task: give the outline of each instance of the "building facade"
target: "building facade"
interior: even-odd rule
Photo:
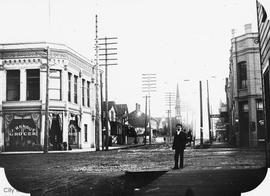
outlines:
[[[4,44],[0,44],[0,128],[1,132],[0,137],[0,147],[1,151],[23,151],[42,150],[44,146],[45,128],[46,87],[47,71],[47,65],[49,65],[49,87],[48,85],[49,107],[49,150],[53,150],[74,149],[78,148],[87,149],[96,149],[96,141],[101,139],[101,130],[97,132],[100,138],[96,138],[95,123],[96,118],[100,118],[99,114],[96,114],[96,84],[96,77],[94,65],[90,61],[67,46],[59,44],[41,42],[39,43],[26,43]]]
[[[263,111],[262,92],[259,54],[258,33],[253,33],[251,24],[247,24],[245,27],[245,34],[232,38],[231,43],[230,69],[228,81],[226,83],[226,88],[228,107],[230,127],[230,140],[234,142],[236,146],[254,147],[259,145],[264,142],[265,137],[264,128],[261,123],[263,119]]]
[[[264,112],[264,123],[266,140],[267,160],[267,165],[269,168],[270,164],[270,73],[269,69],[270,59],[270,21],[268,16],[267,18],[267,13],[269,13],[269,8],[268,10],[263,7],[258,1],[256,1],[257,7],[257,24],[259,34],[260,54],[261,59],[260,59],[262,75],[263,77],[263,87]]]

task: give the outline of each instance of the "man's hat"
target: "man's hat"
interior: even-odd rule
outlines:
[[[178,123],[177,122],[176,127],[179,126],[181,126],[183,128],[182,124]]]

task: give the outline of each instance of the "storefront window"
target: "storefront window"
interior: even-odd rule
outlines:
[[[51,68],[50,72],[50,76],[49,89],[49,96],[51,100],[61,100],[61,71],[59,70],[52,70]]]
[[[20,98],[20,71],[18,70],[7,70],[7,101],[18,101]]]
[[[27,70],[27,100],[39,100],[40,98],[40,70],[38,69],[30,69],[32,70]]]
[[[246,103],[241,106],[243,107],[242,110],[244,112],[248,112],[249,111],[248,104],[249,103]]]
[[[263,104],[262,100],[257,100],[257,110],[261,110],[259,111],[263,110]]]
[[[264,121],[264,120],[263,103],[261,99],[260,99],[258,100],[257,100],[256,104],[257,108],[256,106],[257,112],[257,137],[259,142],[264,141],[265,139]]]
[[[33,114],[6,114],[5,117],[5,147],[6,151],[13,151],[34,150],[41,150],[40,141],[40,114],[36,113],[31,113]]]

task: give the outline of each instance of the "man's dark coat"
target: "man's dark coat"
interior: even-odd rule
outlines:
[[[176,134],[175,132],[173,143],[173,149],[178,150],[186,149],[185,148],[187,140],[187,136],[185,132],[181,131],[178,136],[176,131]]]

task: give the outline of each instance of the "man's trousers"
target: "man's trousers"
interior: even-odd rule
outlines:
[[[175,157],[174,155],[175,163],[175,167],[178,168],[178,163],[179,157],[180,155],[180,168],[183,168],[183,164],[184,154],[184,148],[179,148],[181,149],[175,149]]]

